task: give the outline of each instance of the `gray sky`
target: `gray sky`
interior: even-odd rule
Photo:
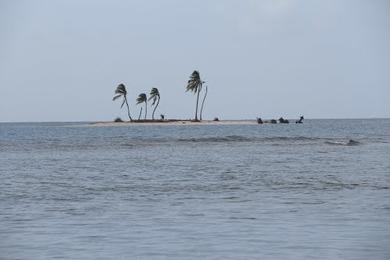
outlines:
[[[193,118],[195,106],[195,95],[185,92],[185,84],[193,70],[198,69],[209,87],[209,94],[204,113],[205,118],[238,119],[261,117],[266,118],[288,117],[295,118],[302,114],[309,118],[390,117],[390,0],[236,0],[206,1],[194,0],[136,1],[56,0],[38,1],[0,0],[0,121],[58,121],[111,120],[118,116],[126,119],[126,111],[120,109],[120,103],[111,100],[117,85],[122,82],[127,86],[133,115],[137,116],[139,107],[134,106],[136,97],[140,92],[149,92],[152,87],[158,87],[162,96],[158,114],[163,113],[170,118]]]

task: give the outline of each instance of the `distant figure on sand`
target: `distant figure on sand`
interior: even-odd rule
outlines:
[[[297,124],[299,124],[303,123],[304,118],[302,115],[299,120],[296,121]]]
[[[281,123],[288,124],[290,122],[288,120],[283,118],[284,117],[280,117],[279,119],[279,123]]]
[[[161,114],[160,116],[161,120],[164,120],[165,119],[165,115]]]
[[[263,124],[263,122],[261,118],[257,118],[257,123],[259,124]]]

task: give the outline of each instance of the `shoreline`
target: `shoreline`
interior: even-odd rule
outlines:
[[[138,121],[128,122],[130,121],[120,122],[106,121],[89,123],[85,126],[97,127],[101,127],[108,126],[106,127],[119,126],[194,126],[217,125],[256,125],[258,124],[256,120],[219,120],[221,121],[207,120],[198,121],[174,119],[172,120],[157,120],[153,121],[151,120],[143,121],[145,120]]]
[[[0,121],[0,124],[25,124],[46,123],[67,123],[88,124],[105,123],[114,122],[112,121],[105,121],[77,120],[67,120],[61,121],[63,120],[42,121],[38,120],[39,121],[30,121],[26,120],[28,121]],[[309,121],[309,120],[313,121],[322,120],[328,120],[326,121],[333,120],[337,121],[342,120],[390,120],[390,117],[377,117],[347,118],[340,117],[338,118],[305,118],[305,121]],[[220,120],[220,122],[223,121],[252,121],[255,119],[234,119],[230,120]],[[295,118],[290,120],[290,123],[295,120],[298,120]],[[182,121],[190,121],[188,120],[179,120]],[[213,121],[211,120],[202,120],[205,121]]]

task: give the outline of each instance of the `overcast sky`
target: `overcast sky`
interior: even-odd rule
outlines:
[[[295,118],[303,114],[308,118],[349,118],[390,117],[390,0],[231,0],[209,1],[194,0],[136,1],[56,0],[38,1],[0,0],[0,121],[76,121],[111,120],[118,116],[126,118],[126,111],[120,108],[120,102],[112,102],[115,87],[122,82],[128,87],[132,113],[136,118],[139,109],[134,102],[140,92],[149,92],[152,87],[158,87],[162,96],[158,115],[163,112],[169,118],[193,118],[195,106],[195,95],[185,92],[186,83],[193,70],[198,70],[210,89],[204,113],[205,118],[218,117],[222,119],[273,118],[283,117]]]

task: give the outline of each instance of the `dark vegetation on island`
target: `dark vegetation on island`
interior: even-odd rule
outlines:
[[[205,86],[205,89],[199,110],[199,101],[200,95],[203,89],[203,84],[206,82],[201,79],[199,71],[195,70],[191,74],[186,86],[186,92],[192,92],[196,97],[196,102],[194,119],[185,120],[177,119],[165,119],[165,114],[160,114],[160,119],[155,119],[155,113],[160,103],[161,94],[158,88],[153,87],[150,92],[148,97],[146,93],[140,93],[136,99],[136,105],[140,105],[140,109],[137,120],[134,120],[131,115],[130,109],[127,96],[128,92],[125,85],[122,83],[117,86],[113,100],[114,101],[122,97],[121,109],[126,104],[129,121],[133,123],[151,123],[156,122],[160,123],[167,122],[176,122],[180,121],[197,122],[201,122],[203,119],[203,111],[208,92],[208,86]],[[260,124],[268,123],[273,124],[288,124],[290,121],[281,117],[277,120],[273,119],[269,120],[262,120],[261,118],[257,118],[257,123]],[[153,108],[151,119],[147,119],[148,111],[148,100],[153,102],[149,105]],[[295,123],[299,124],[303,123],[304,117],[302,116]],[[114,121],[119,123],[124,122],[121,118],[117,117]],[[219,117],[215,117],[213,121],[219,121]],[[144,115],[142,120],[142,114]]]
[[[279,122],[281,124],[288,124],[290,123],[289,120],[285,119],[282,117],[281,116],[278,120],[274,119],[268,120],[262,120],[261,118],[257,118],[257,123],[260,124],[268,123],[273,124],[277,124]],[[300,119],[295,122],[297,124],[302,124],[304,119],[303,115],[302,117],[301,115]]]

